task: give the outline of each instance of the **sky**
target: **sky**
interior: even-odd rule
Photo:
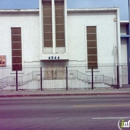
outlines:
[[[119,7],[120,9],[120,19],[123,20],[128,20],[128,0],[67,0],[67,6],[69,9],[72,8],[97,8],[102,7],[100,8],[107,7]],[[29,8],[34,9],[39,8],[39,0],[0,0],[0,9],[27,9]]]

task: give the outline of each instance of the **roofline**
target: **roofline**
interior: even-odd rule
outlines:
[[[0,13],[21,13],[19,12],[23,13],[21,12],[28,13],[34,13],[39,12],[39,9],[8,9],[10,10],[6,9],[8,10],[4,9],[2,9],[1,8]]]
[[[129,23],[129,21],[127,20],[121,20],[120,23],[120,25],[128,25]]]
[[[129,20],[121,20],[120,23],[129,23]]]
[[[116,11],[120,8],[88,8],[86,9],[67,9],[68,12],[80,12],[93,11]],[[37,12],[40,10],[38,9],[0,9],[0,14],[2,11],[2,13],[6,12],[4,13],[8,12],[11,13],[16,12],[14,13],[19,12]]]
[[[99,12],[106,11],[116,11],[120,9],[118,8],[90,8],[86,9],[67,9],[67,12],[90,12],[101,11]]]

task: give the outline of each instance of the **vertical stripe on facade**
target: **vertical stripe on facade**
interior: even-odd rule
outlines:
[[[50,1],[43,1],[43,28],[44,32],[43,30],[44,34],[44,47],[52,47],[52,2]]]
[[[65,27],[64,20],[65,20],[64,13],[64,1],[62,0],[58,1],[60,0],[55,0],[55,17],[56,31],[56,47],[65,47],[65,34],[64,25]]]
[[[96,26],[88,26],[86,27],[87,37],[87,49],[88,63],[88,69],[91,69],[92,67],[93,66],[96,70],[98,68],[97,57],[97,39],[96,30]]]
[[[21,28],[11,28],[12,43],[12,68],[13,72],[15,70],[22,70],[22,52],[21,41],[22,43],[21,36]]]

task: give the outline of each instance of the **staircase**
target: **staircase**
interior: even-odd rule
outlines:
[[[92,76],[90,75],[88,75],[84,73],[80,72],[76,70],[69,70],[68,73],[68,79],[79,79],[77,80],[81,81],[85,83],[92,84]],[[114,81],[113,82],[113,78],[107,76],[101,75],[94,75],[93,78],[93,83],[96,84],[103,84],[109,86],[113,85]]]
[[[22,76],[18,76],[18,86],[22,86],[33,81],[37,80],[37,74],[40,72],[37,71],[33,71],[35,72],[32,72]],[[10,76],[0,79],[0,88],[2,88],[8,86],[12,86],[12,87],[16,86],[16,77],[14,76]]]

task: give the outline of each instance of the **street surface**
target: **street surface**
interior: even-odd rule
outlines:
[[[119,130],[118,127],[118,121],[123,118],[130,117],[130,96],[128,95],[115,95],[111,96],[77,96],[55,97],[37,97],[5,98],[0,98],[0,130]]]

